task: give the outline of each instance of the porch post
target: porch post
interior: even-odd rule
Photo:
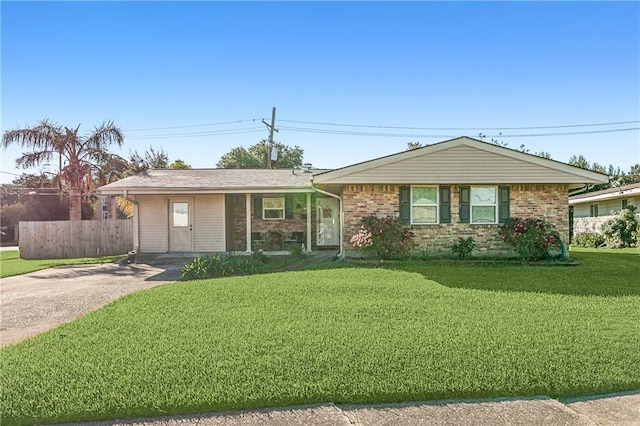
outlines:
[[[307,236],[306,241],[306,252],[312,252],[311,244],[312,240],[311,232],[312,228],[311,226],[312,222],[311,215],[312,217],[311,197],[311,193],[306,193],[307,215],[307,221],[306,226],[307,230],[306,235]]]
[[[245,194],[246,200],[246,252],[252,252],[251,241],[251,194]]]
[[[139,207],[137,201],[133,205],[134,212],[133,215],[133,249],[140,252],[139,224],[139,219],[140,221],[139,212]]]

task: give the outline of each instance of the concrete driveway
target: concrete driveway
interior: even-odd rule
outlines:
[[[21,275],[1,279],[1,290],[0,347],[15,343],[63,323],[67,322],[96,309],[117,298],[137,290],[148,288],[174,281],[180,277],[178,266],[153,266],[145,264],[120,265],[116,263],[108,264],[61,266]]]

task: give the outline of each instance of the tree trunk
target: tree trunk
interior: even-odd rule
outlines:
[[[81,208],[81,192],[75,188],[70,191],[70,220],[73,221],[77,220],[81,220],[82,209]]]

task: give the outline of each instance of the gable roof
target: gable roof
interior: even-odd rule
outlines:
[[[569,204],[572,205],[591,202],[636,196],[640,196],[640,182],[638,183],[634,183],[617,187],[614,187],[603,190],[571,196],[569,198]]]
[[[444,184],[552,183],[585,184],[608,183],[608,176],[563,163],[477,140],[466,136],[450,140],[364,162],[334,170],[321,173],[313,176],[313,182],[320,184],[411,184],[421,183]]]
[[[188,169],[184,170],[164,169],[151,169],[134,176],[123,179],[99,188],[99,192],[103,194],[122,194],[125,190],[130,194],[196,193],[227,193],[240,192],[244,193],[261,192],[313,192],[311,185],[311,175],[323,170],[312,170],[312,173],[306,173],[299,170],[283,169]]]

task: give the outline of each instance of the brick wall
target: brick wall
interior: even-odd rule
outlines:
[[[452,223],[437,225],[413,225],[412,229],[415,234],[414,240],[420,249],[424,249],[433,254],[451,254],[451,247],[459,237],[473,237],[476,242],[475,256],[509,254],[511,252],[500,239],[498,233],[499,225],[479,225],[458,223],[459,185],[451,185],[451,203]],[[564,239],[568,243],[568,186],[564,184],[522,185],[510,185],[510,208],[511,216],[532,217],[542,217],[554,224]],[[400,185],[344,185],[342,193],[344,204],[344,244],[347,251],[351,248],[348,240],[357,232],[362,217],[373,214],[380,216],[392,215],[397,216],[399,212],[399,193]]]

